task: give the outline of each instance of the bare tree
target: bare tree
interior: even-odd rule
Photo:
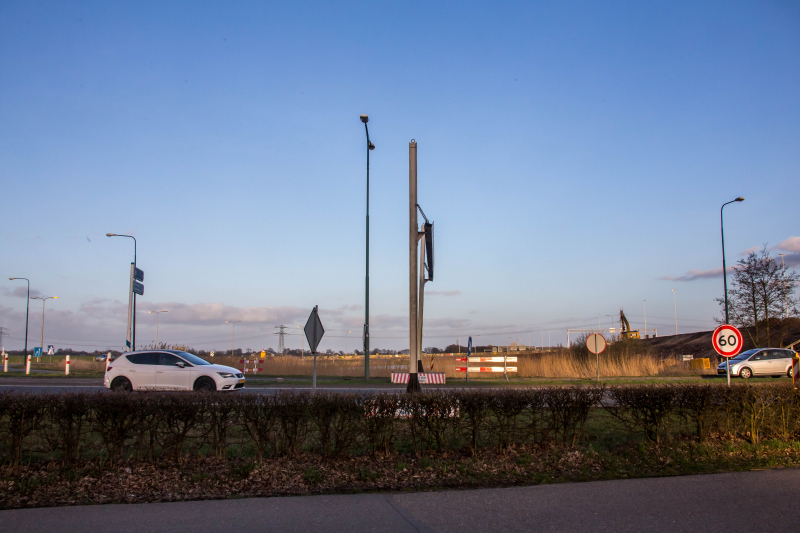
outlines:
[[[795,315],[797,302],[794,295],[800,275],[792,271],[787,271],[784,279],[782,265],[771,256],[765,244],[760,252],[752,252],[738,262],[733,268],[733,281],[729,290],[729,312],[732,324],[745,328],[754,346],[762,346],[762,332],[766,334],[765,346],[770,344],[771,335],[770,328],[770,318],[777,318],[782,315],[787,301],[793,306]],[[722,319],[716,319],[720,323],[724,321],[725,311],[725,298],[715,298],[721,307]]]

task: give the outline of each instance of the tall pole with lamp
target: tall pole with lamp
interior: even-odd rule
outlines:
[[[359,117],[365,126],[367,145],[367,166],[366,199],[366,265],[365,288],[365,321],[363,335],[365,362],[365,380],[369,380],[369,318],[369,163],[370,151],[375,149],[375,145],[370,141],[369,136],[367,123],[368,123],[368,115],[364,114]]]
[[[47,299],[57,299],[59,296],[54,296],[52,297],[29,297],[29,299],[35,299],[42,300],[43,304],[42,317],[41,331],[40,344],[42,351],[44,350],[43,337],[45,310],[45,303]]]
[[[730,325],[728,300],[727,283],[727,275],[725,255],[724,236],[723,210],[726,205],[736,202],[740,202],[744,201],[744,197],[738,197],[733,200],[725,203],[721,206],[720,211],[721,237],[722,249],[723,269],[724,291],[725,315],[725,323]],[[730,386],[730,369],[729,358],[726,358],[726,369],[728,386]]]
[[[132,290],[128,298],[132,298],[132,312],[128,318],[129,325],[132,329],[131,346],[128,348],[135,352],[136,318],[136,295]],[[133,269],[136,270],[137,264],[137,245],[135,237],[128,235],[110,233],[106,233],[106,237],[124,237],[133,239],[134,245],[134,256]]]
[[[785,271],[785,265],[784,258],[786,254],[784,253],[777,254],[780,255],[782,260],[783,289],[784,291],[785,300],[786,318],[789,318],[788,299],[788,294],[786,290]]]
[[[25,339],[24,352],[23,357],[23,361],[27,356],[28,329],[29,319],[29,312],[30,290],[30,283],[28,278],[12,277],[8,280],[26,280],[27,284],[26,310],[26,316]]]
[[[240,323],[243,321],[227,321],[226,319],[225,323],[229,323],[232,324],[232,350],[231,354],[233,357],[235,350],[235,325],[236,323]]]
[[[674,308],[675,328],[675,335],[679,334],[678,333],[677,320],[676,298],[676,291],[677,290],[673,289],[671,291],[673,292]]]
[[[148,311],[149,314],[155,313],[157,316],[156,340],[156,343],[155,348],[157,349],[159,348],[158,341],[158,334],[159,314],[161,313],[168,312],[168,310],[163,310],[159,311]]]

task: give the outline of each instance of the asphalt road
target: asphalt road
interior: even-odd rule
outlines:
[[[220,500],[194,502],[68,507],[0,511],[0,531],[84,533],[88,531],[144,532],[237,532],[254,531],[299,532],[314,531],[337,532],[481,532],[485,531],[520,532],[614,532],[775,533],[800,531],[800,470],[772,470],[712,475],[594,482],[497,489],[389,494],[371,494]]]

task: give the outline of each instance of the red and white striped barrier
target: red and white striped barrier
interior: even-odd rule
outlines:
[[[262,361],[257,359],[258,360],[240,360],[240,365],[243,365],[243,368],[238,369],[245,374],[249,372],[254,373],[258,372],[263,371],[263,366],[257,366],[262,364]],[[248,368],[248,364],[252,364],[252,368]]]
[[[517,363],[517,356],[501,357],[480,357],[474,356],[469,358],[469,363],[485,363],[483,362],[496,363],[510,362]],[[461,358],[456,358],[456,362],[467,362],[467,357]]]
[[[70,370],[70,356],[68,355],[66,355],[65,366],[65,375],[67,375],[68,377]]]
[[[467,368],[470,373],[477,372],[498,373],[513,372],[517,372],[517,367],[511,367],[493,366],[491,367],[456,367],[455,370],[457,372],[467,372]]]
[[[418,379],[420,384],[445,384],[445,372],[430,372],[428,373],[418,373]],[[398,384],[407,384],[409,380],[409,373],[391,373],[391,382]]]

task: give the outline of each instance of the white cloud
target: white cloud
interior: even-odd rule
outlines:
[[[800,237],[790,237],[772,248],[774,249],[791,252],[800,252]]]

